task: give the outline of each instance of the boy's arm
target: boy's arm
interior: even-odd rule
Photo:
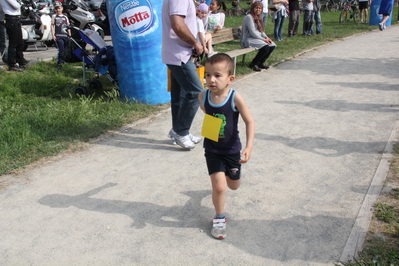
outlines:
[[[54,19],[52,16],[51,26],[51,30],[52,36],[54,41],[56,41],[55,30],[55,24]]]
[[[200,107],[203,112],[205,113],[205,109],[202,100],[203,102],[203,97],[204,91],[201,91],[199,95],[198,94],[198,99],[200,103]]]
[[[240,94],[236,92],[235,97],[235,104],[236,108],[239,112],[243,120],[246,125],[246,146],[243,151],[241,155],[241,160],[238,162],[242,163],[246,163],[250,158],[254,140],[255,132],[255,123],[251,114],[244,100]]]
[[[66,17],[66,23],[68,27],[70,25],[68,17]],[[68,28],[67,31],[69,36],[71,36],[71,29]]]

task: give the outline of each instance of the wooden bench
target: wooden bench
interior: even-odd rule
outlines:
[[[240,27],[226,28],[224,28],[218,31],[214,32],[212,32],[212,43],[214,44],[218,44],[229,41],[236,40],[240,40],[241,32],[241,25]],[[236,58],[241,55],[243,56],[242,61],[244,64],[246,54],[256,50],[255,48],[250,47],[248,48],[241,48],[234,50],[226,52],[223,52],[233,58],[235,67],[234,71],[234,75],[235,75],[236,67]]]

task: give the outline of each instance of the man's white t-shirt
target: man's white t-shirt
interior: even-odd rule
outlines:
[[[166,64],[175,65],[180,66],[182,62],[186,64],[192,54],[193,46],[181,40],[172,29],[171,24],[170,15],[176,15],[185,16],[184,21],[190,31],[192,35],[196,37],[198,32],[197,28],[196,15],[196,10],[195,6],[194,1],[188,0],[180,1],[182,0],[164,0],[163,4],[162,13],[162,62]]]

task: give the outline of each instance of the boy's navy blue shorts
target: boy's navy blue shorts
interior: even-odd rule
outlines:
[[[224,172],[226,176],[233,180],[239,180],[241,173],[241,163],[239,163],[240,157],[240,153],[221,155],[223,154],[216,154],[206,151],[205,152],[205,156],[208,170],[208,174],[210,175],[217,172]]]

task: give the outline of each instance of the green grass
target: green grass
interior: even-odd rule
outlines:
[[[125,103],[120,101],[116,91],[109,89],[99,92],[95,92],[89,97],[76,97],[74,91],[78,84],[76,80],[81,80],[82,70],[74,65],[66,65],[63,71],[56,70],[54,62],[38,62],[22,73],[8,72],[0,69],[0,175],[25,166],[41,158],[54,155],[68,148],[72,145],[76,145],[98,136],[108,130],[117,128],[136,119],[144,117],[160,109],[160,106],[153,106],[135,103]]]
[[[0,176],[22,167],[41,158],[54,155],[74,145],[86,142],[110,129],[114,129],[138,119],[149,115],[165,107],[122,102],[115,91],[111,90],[111,86],[105,88],[105,92],[101,91],[95,91],[88,97],[76,97],[74,92],[82,77],[82,71],[78,64],[65,65],[64,71],[56,70],[54,61],[50,62],[38,62],[22,73],[8,72],[0,69]],[[319,46],[351,35],[369,31],[378,27],[352,23],[338,24],[339,12],[322,13],[323,29],[323,34],[309,37],[298,36],[291,38],[285,38],[285,42],[280,42],[267,63],[272,64],[294,56],[313,47]],[[253,72],[246,66],[255,55],[255,51],[247,56],[244,64],[239,60],[237,72],[238,76]],[[236,49],[240,47],[238,40],[227,43],[216,45],[216,50],[220,52]],[[241,26],[242,17],[226,18],[225,27]],[[273,25],[269,16],[266,33],[272,37]],[[285,34],[288,24],[288,19],[284,26]],[[102,84],[111,84],[105,80]],[[299,33],[302,30],[300,24]]]

